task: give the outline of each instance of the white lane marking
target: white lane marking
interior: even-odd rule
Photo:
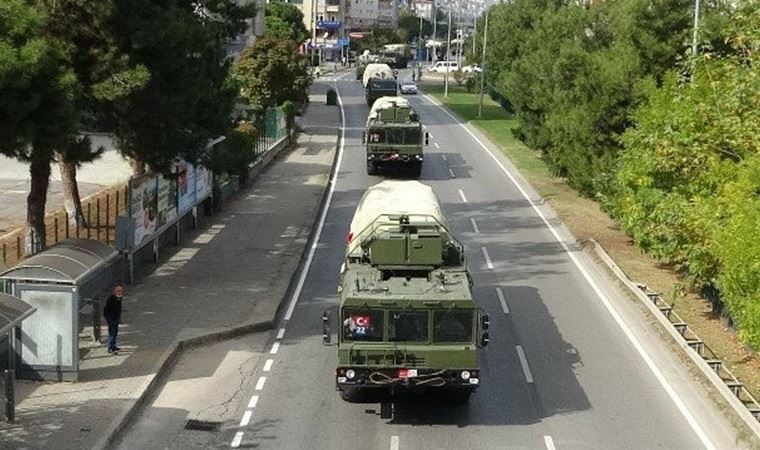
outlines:
[[[509,314],[509,310],[508,306],[506,302],[506,299],[504,295],[501,287],[496,287],[498,297],[503,310],[504,314]]]
[[[479,227],[478,226],[474,218],[470,218],[470,219],[472,226],[473,229],[475,233],[480,233]]]
[[[516,348],[518,354],[518,358],[522,367],[523,372],[526,379],[527,383],[534,383],[533,377],[531,372],[525,355],[522,347],[518,345]]]
[[[303,269],[300,275],[296,288],[293,293],[284,318],[286,321],[290,320],[302,290],[317,248],[321,239],[321,235],[334,192],[341,166],[345,143],[345,131],[346,119],[345,112],[339,90],[336,83],[335,87],[337,94],[337,98],[341,113],[341,143],[338,150],[338,155],[336,165],[330,183],[330,187],[325,204],[322,210],[313,242],[310,249]]]
[[[250,420],[252,416],[253,411],[249,410],[246,410],[240,422],[239,427],[247,427],[250,422]]]
[[[393,436],[391,436],[390,445],[390,450],[399,450],[399,437],[395,435]]]
[[[264,372],[268,372],[271,370],[273,363],[273,359],[270,359],[266,360],[263,370]]]
[[[648,367],[702,443],[709,450],[717,449],[704,430],[684,402],[668,381],[647,352],[598,285],[568,246],[562,239],[558,232],[505,166],[485,144],[463,123],[440,104],[424,93],[425,97],[461,126],[479,145],[490,157],[529,203],[536,214],[540,217],[555,239],[559,243],[600,300],[636,350],[642,358]]]
[[[284,329],[286,328],[280,328],[277,334],[276,338],[278,339],[282,339],[284,336],[286,330]]]
[[[276,354],[278,351],[280,346],[280,342],[276,341],[277,342],[274,342],[270,351],[270,354]]]
[[[441,155],[442,158],[444,162],[447,162],[447,158],[446,155]]]
[[[455,178],[456,176],[453,170],[454,169],[449,168],[449,170],[451,178]]]
[[[486,248],[485,247],[481,247],[482,252],[487,265],[488,269],[493,269],[494,267],[489,254]]]
[[[552,437],[547,435],[548,436],[544,436],[544,439],[547,450],[556,450]]]
[[[238,448],[240,445],[242,441],[243,435],[244,434],[242,431],[238,431],[235,435],[231,443],[231,448]]]
[[[461,189],[458,189],[458,192],[460,197],[462,201],[462,202],[467,203],[467,199],[464,193]]]
[[[255,388],[256,391],[261,391],[263,388],[265,384],[267,378],[265,376],[261,376],[257,381]]]
[[[255,408],[258,402],[259,398],[259,396],[257,395],[253,395],[250,400],[247,407],[250,409],[251,409]]]
[[[438,149],[440,149],[440,145],[436,142],[434,142],[434,146]]]

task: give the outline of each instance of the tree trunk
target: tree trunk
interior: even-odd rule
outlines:
[[[26,257],[40,252],[45,248],[46,240],[45,213],[46,197],[48,189],[51,170],[49,155],[45,152],[41,152],[33,151],[30,167],[31,181],[31,187],[30,192],[27,198],[27,216],[25,244],[26,252]]]
[[[76,177],[77,173],[77,169],[76,164],[67,160],[63,154],[58,154],[58,160],[64,197],[64,202],[69,221],[69,226],[73,226],[88,227],[84,216]]]
[[[142,175],[146,173],[146,166],[144,162],[135,159],[131,159],[131,163],[134,175]]]

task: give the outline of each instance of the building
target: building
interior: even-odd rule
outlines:
[[[318,51],[323,61],[340,61],[346,46],[348,45],[346,24],[346,10],[345,5],[348,0],[307,0],[295,1],[288,1],[299,8],[304,16],[304,23],[307,29],[311,32],[312,38],[306,45],[308,49]]]

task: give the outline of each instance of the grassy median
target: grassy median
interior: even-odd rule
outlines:
[[[466,92],[465,88],[450,83],[448,98],[443,97],[444,88],[442,82],[421,82],[421,89],[439,100],[463,120],[479,128],[515,165],[535,189],[549,202],[576,237],[581,241],[592,238],[598,241],[632,280],[645,283],[652,289],[663,293],[667,301],[674,304],[675,310],[705,342],[710,347],[721,357],[730,369],[741,380],[756,397],[760,396],[760,363],[756,354],[747,349],[739,340],[713,313],[708,303],[692,292],[683,293],[683,281],[668,267],[639,251],[632,241],[600,207],[595,201],[581,196],[562,179],[553,176],[539,153],[528,148],[513,136],[512,130],[517,124],[516,120],[488,96],[484,95],[483,118],[477,118],[479,95]]]

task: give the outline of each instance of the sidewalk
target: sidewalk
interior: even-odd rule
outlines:
[[[18,382],[16,424],[0,423],[0,448],[101,448],[120,430],[133,407],[145,401],[152,381],[166,372],[176,357],[179,342],[189,340],[210,342],[235,333],[270,328],[299,264],[320,207],[334,159],[340,115],[337,107],[324,105],[325,83],[314,83],[311,102],[302,120],[304,130],[292,150],[287,150],[262,174],[252,187],[239,193],[210,220],[209,226],[177,247],[165,252],[172,254],[148,276],[127,288],[119,344],[122,349],[118,356],[109,355],[103,345],[93,343],[89,348],[81,349],[80,383],[52,383]]]

